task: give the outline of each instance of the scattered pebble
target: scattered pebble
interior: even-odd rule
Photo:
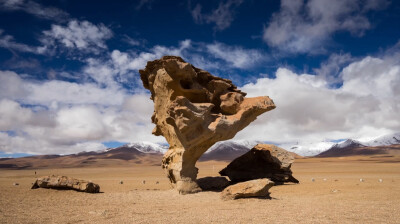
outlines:
[[[333,180],[336,182],[339,180],[337,179]]]
[[[143,179],[142,184],[145,184],[147,182],[144,180]]]
[[[313,178],[310,180],[313,182],[315,182],[315,179]]]
[[[13,184],[14,186],[18,186],[20,184],[15,182]]]
[[[384,181],[381,179],[377,180],[381,183]]]
[[[120,184],[123,184],[123,181],[121,179]]]
[[[333,189],[331,191],[332,193],[336,193],[340,191],[339,190]]]
[[[156,181],[156,184],[159,184],[159,181]]]
[[[360,182],[364,182],[364,178],[363,180],[361,177]]]

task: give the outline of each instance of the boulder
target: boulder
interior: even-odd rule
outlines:
[[[274,182],[266,178],[262,179],[260,179],[252,180],[235,184],[228,187],[224,189],[221,193],[221,199],[226,200],[231,200],[240,198],[259,197],[269,197],[270,193],[269,194],[269,190],[273,185],[274,187]]]
[[[203,177],[205,178],[200,178],[196,181],[200,188],[204,191],[221,191],[229,185],[230,183],[228,179],[224,177]]]
[[[82,192],[93,193],[99,193],[100,189],[99,185],[91,182],[90,181],[80,180],[73,178],[65,176],[57,176],[54,175],[50,176],[45,176],[38,178],[37,179],[33,184],[32,188],[30,189],[44,188],[63,189],[68,190],[68,189]]]
[[[203,153],[216,142],[233,138],[237,132],[243,129],[263,113],[276,108],[273,102],[268,96],[245,98],[246,93],[240,91],[230,80],[217,77],[184,61],[182,58],[174,56],[165,56],[160,59],[148,62],[145,69],[139,71],[144,87],[151,91],[151,99],[154,103],[154,112],[152,116],[152,121],[156,126],[152,133],[157,136],[163,135],[169,144],[169,149],[165,154],[162,161],[162,167],[165,171],[172,185],[182,194],[197,192],[201,190],[196,182],[198,169],[194,166]]]
[[[250,151],[235,159],[225,168],[219,172],[223,176],[228,176],[232,182],[241,182],[256,179],[265,178],[269,178],[277,184],[287,182],[300,183],[297,179],[292,176],[291,165],[293,163],[294,159],[293,155],[287,151],[274,145],[264,144],[258,144],[250,150]]]

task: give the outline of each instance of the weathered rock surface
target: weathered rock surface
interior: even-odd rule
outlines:
[[[221,191],[229,185],[230,183],[228,179],[224,177],[203,177],[205,178],[200,178],[196,181],[200,188],[204,191]]]
[[[274,182],[266,178],[262,179],[260,179],[252,180],[235,184],[228,187],[224,189],[221,193],[221,199],[225,200],[229,200],[241,198],[256,197],[269,197],[270,193],[269,194],[269,190],[273,185],[274,187]]]
[[[99,185],[94,183],[65,176],[57,176],[51,175],[53,176],[45,176],[38,178],[37,179],[34,183],[31,189],[42,188],[64,189],[68,190],[68,189],[82,192],[93,193],[99,193],[100,189]]]
[[[228,166],[219,172],[223,176],[228,176],[232,182],[239,182],[263,178],[268,178],[277,183],[290,182],[299,183],[299,181],[292,176],[291,165],[294,160],[294,158],[291,153],[274,145],[264,144],[258,144],[248,152],[232,161]]]
[[[195,181],[199,170],[194,166],[196,162],[204,152],[216,142],[233,138],[237,132],[243,129],[261,114],[275,108],[273,101],[268,97],[245,98],[246,93],[242,92],[229,80],[216,77],[205,71],[197,68],[186,62],[181,57],[171,56],[165,56],[158,60],[148,62],[145,69],[139,71],[144,87],[150,90],[151,98],[154,102],[154,113],[151,120],[156,126],[153,131],[153,135],[163,135],[171,146],[163,158],[162,164],[172,184],[182,194],[200,191],[200,189]]]

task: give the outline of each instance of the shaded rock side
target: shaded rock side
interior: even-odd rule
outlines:
[[[80,180],[73,178],[65,176],[56,176],[52,175],[54,176],[45,176],[38,178],[37,179],[34,183],[31,189],[42,188],[64,189],[65,190],[74,190],[82,192],[93,193],[99,193],[100,191],[100,186],[97,184],[83,180]]]
[[[240,198],[259,197],[269,197],[270,193],[269,194],[269,190],[273,185],[274,187],[274,182],[266,178],[264,179],[260,179],[252,180],[235,184],[228,187],[224,189],[221,193],[221,199],[226,200],[231,200]]]
[[[249,151],[231,162],[228,166],[219,172],[223,176],[228,176],[232,182],[241,182],[255,179],[268,178],[277,183],[289,182],[298,183],[300,182],[292,176],[291,165],[294,161],[293,155],[287,151],[274,145],[264,144],[258,144]]]
[[[229,80],[213,76],[208,72],[195,67],[176,56],[165,56],[158,60],[148,62],[144,70],[139,70],[144,87],[150,90],[151,98],[154,102],[154,112],[152,116],[152,121],[156,126],[152,133],[157,136],[163,135],[170,145],[169,149],[165,154],[162,161],[162,166],[165,170],[172,184],[182,194],[196,192],[200,189],[195,181],[199,170],[194,166],[196,162],[204,152],[216,142],[233,138],[237,132],[243,129],[261,114],[275,108],[273,101],[267,96],[251,98],[245,98],[246,93],[242,92]]]
[[[230,183],[228,179],[224,177],[203,177],[205,178],[200,178],[196,181],[200,188],[204,191],[221,191],[227,187]]]

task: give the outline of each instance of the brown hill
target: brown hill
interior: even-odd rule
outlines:
[[[379,154],[388,155],[400,155],[400,144],[396,144],[398,145],[380,146],[371,147],[365,146],[359,146],[349,145],[351,146],[341,148],[337,147],[333,147],[330,149],[317,155],[316,157],[344,157],[348,156],[371,155],[381,155]]]
[[[45,155],[16,158],[6,158],[0,159],[0,168],[22,169],[26,168],[30,168],[34,169],[39,168],[55,168],[78,167],[92,167],[115,166],[131,166],[136,164],[153,165],[160,165],[162,157],[162,153],[144,153],[134,148],[122,146],[105,152],[85,152],[69,155]]]

